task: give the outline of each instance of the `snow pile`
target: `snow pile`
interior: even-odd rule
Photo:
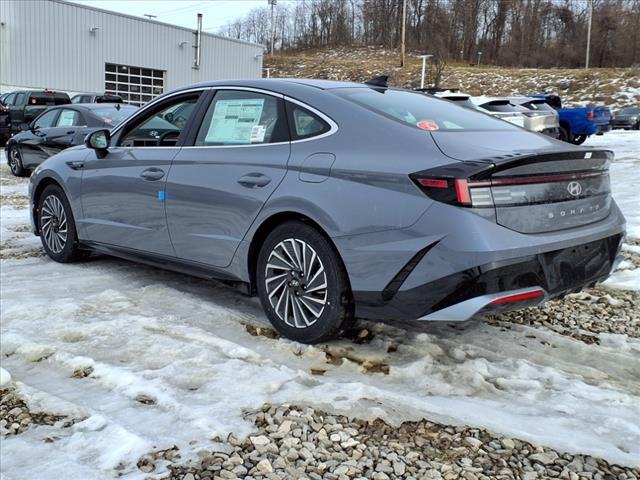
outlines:
[[[6,370],[4,368],[0,367],[0,388],[4,388],[8,386],[9,385],[11,381],[11,377],[10,373]]]

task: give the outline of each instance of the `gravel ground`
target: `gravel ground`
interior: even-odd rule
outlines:
[[[571,294],[561,300],[550,301],[540,306],[505,313],[491,317],[487,320],[492,324],[503,325],[507,323],[522,324],[538,328],[547,328],[557,333],[589,343],[601,343],[601,334],[622,334],[636,338],[640,337],[640,296],[639,292],[599,287],[592,289],[588,289],[576,294]]]
[[[38,412],[31,412],[14,389],[2,389],[0,392],[0,438],[7,436],[20,434],[29,428],[34,425],[53,425],[59,421],[63,420],[65,417]],[[64,425],[67,426],[72,425],[69,423]]]
[[[199,452],[197,461],[180,463],[180,452],[175,448],[152,453],[138,462],[139,469],[146,473],[158,473],[168,467],[170,473],[161,478],[180,480],[215,479],[313,479],[342,480],[358,478],[379,480],[394,479],[443,479],[447,480],[516,479],[530,480],[547,478],[608,480],[628,480],[640,478],[640,469],[623,468],[589,456],[564,454],[515,439],[497,437],[484,430],[474,428],[446,426],[427,421],[403,423],[399,428],[390,426],[379,420],[371,423],[326,414],[309,407],[277,406],[265,405],[261,411],[254,414],[256,431],[245,440],[241,441],[232,436],[225,440],[215,439],[215,448]]]

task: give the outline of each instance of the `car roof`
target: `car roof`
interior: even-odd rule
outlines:
[[[183,87],[173,90],[173,92],[177,92],[197,88],[207,87],[226,86],[232,87],[234,86],[252,88],[261,88],[284,94],[300,90],[295,87],[304,86],[324,90],[340,88],[366,88],[370,86],[361,83],[332,80],[325,80],[298,78],[270,78],[268,79],[224,80],[203,82]]]

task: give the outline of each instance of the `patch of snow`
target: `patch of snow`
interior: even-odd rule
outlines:
[[[10,373],[6,370],[4,368],[0,367],[0,388],[4,388],[4,387],[8,386],[11,381],[11,377]]]

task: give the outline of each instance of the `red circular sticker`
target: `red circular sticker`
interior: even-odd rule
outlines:
[[[422,121],[417,122],[418,129],[419,128],[425,130],[434,131],[439,129],[438,125],[435,122],[422,120],[424,121]]]

